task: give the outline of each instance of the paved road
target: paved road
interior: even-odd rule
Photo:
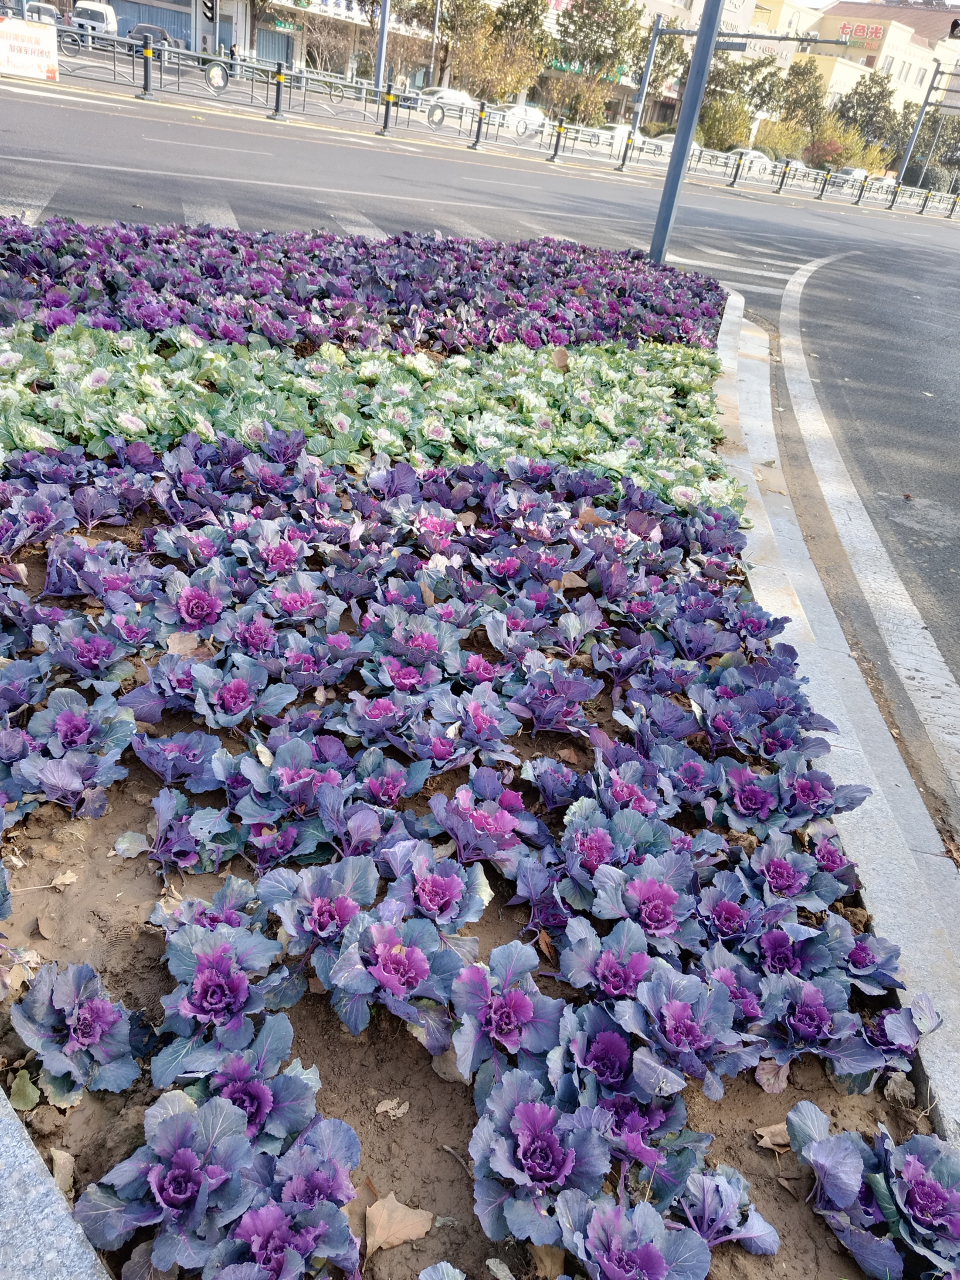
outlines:
[[[517,240],[548,234],[611,247],[646,246],[659,198],[658,175],[620,177],[572,164],[557,168],[539,159],[476,153],[434,140],[378,139],[364,132],[230,115],[195,103],[145,104],[128,97],[93,96],[71,85],[35,88],[0,82],[0,212],[24,212],[32,220],[57,213],[88,221],[205,222],[245,229],[315,227],[379,237],[404,230]],[[842,254],[814,274],[802,296],[804,350],[830,427],[884,545],[956,678],[960,681],[960,432],[957,419],[960,220],[947,222],[749,190],[733,192],[695,179],[688,181],[672,247],[672,262],[709,273],[745,295],[747,307],[773,330],[778,326],[781,296],[788,278],[807,261]],[[876,677],[911,756],[934,791],[944,789],[923,745],[923,731],[890,663],[797,440],[788,399],[783,393],[779,426],[791,490],[815,557],[851,640]]]

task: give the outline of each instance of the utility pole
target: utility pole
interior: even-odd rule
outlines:
[[[661,263],[665,260],[676,212],[676,207],[692,144],[723,12],[724,0],[706,0],[691,61],[690,71],[684,93],[676,132],[650,248],[650,256],[653,261]]]
[[[378,91],[382,90],[384,82],[384,75],[387,47],[387,41],[390,16],[390,0],[381,0],[380,11],[380,22],[378,43],[376,59],[374,88]]]
[[[938,83],[941,66],[941,61],[934,59],[935,69],[909,141],[908,146],[898,171],[895,183],[899,186],[903,181],[904,174],[909,164],[912,154],[915,145],[934,91],[939,88]]]
[[[434,85],[436,45],[437,46],[440,15],[441,9],[441,0],[436,0],[434,20],[433,25],[429,68],[427,80],[427,86],[430,87]]]

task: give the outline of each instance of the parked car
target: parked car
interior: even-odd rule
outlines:
[[[728,153],[734,160],[741,155],[743,159],[742,173],[749,172],[759,174],[766,174],[771,166],[771,161],[764,153],[754,149],[746,148],[738,148]]]
[[[39,3],[34,1],[26,5],[26,16],[28,20],[51,25],[58,25],[62,21],[60,12],[55,6],[43,3]]]
[[[440,86],[435,86],[420,91],[421,110],[426,110],[435,105],[442,106],[447,112],[461,108],[469,110],[478,106],[477,101],[464,91]]]
[[[837,171],[836,177],[852,181],[861,182],[869,176],[868,172],[865,168],[849,167],[844,167]]]
[[[104,3],[96,3],[91,0],[82,0],[74,8],[72,16],[72,25],[75,30],[114,36],[118,34],[117,16],[112,6]]]
[[[514,131],[522,135],[528,132],[535,132],[542,129],[547,120],[546,114],[539,108],[531,104],[505,104],[487,108],[490,122],[502,128]]]
[[[173,49],[186,48],[185,42],[171,36],[164,27],[146,23],[139,23],[130,27],[127,33],[127,38],[137,42],[138,47],[133,52],[137,55],[142,54],[143,37],[148,34],[152,37],[153,48],[162,50],[163,46]]]

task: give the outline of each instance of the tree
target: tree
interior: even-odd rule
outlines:
[[[667,84],[675,79],[684,82],[689,70],[690,56],[684,45],[682,37],[668,34],[671,27],[663,27],[657,43],[647,96],[647,102],[658,100]],[[635,79],[639,85],[648,53],[651,36],[649,29],[642,34],[637,42]],[[677,24],[671,19],[671,26]]]
[[[728,53],[721,52],[714,57],[704,94],[704,103],[717,102],[730,95],[739,99],[743,106],[752,117],[761,111],[773,113],[780,108],[784,82],[775,57],[771,55],[752,61],[733,61]]]
[[[865,141],[885,143],[895,129],[897,118],[891,106],[894,92],[893,86],[888,77],[877,71],[861,78],[849,93],[840,98],[835,108],[836,115],[847,124],[856,127]]]
[[[716,97],[703,105],[699,118],[699,129],[703,139],[703,145],[712,150],[728,151],[749,141],[752,119],[746,104],[739,94],[730,93],[725,96]]]
[[[631,0],[572,0],[570,6],[559,14],[557,25],[561,55],[566,63],[580,68],[582,74],[596,78],[603,76],[610,77],[636,67],[643,36],[642,27],[643,7],[635,5]]]
[[[826,83],[813,60],[804,58],[792,62],[785,77],[780,112],[781,120],[799,124],[812,132],[820,127],[827,113],[825,103]]]
[[[535,83],[552,51],[554,43],[542,24],[548,8],[547,0],[505,0],[497,11],[481,0],[448,0],[442,12],[441,28],[447,39],[442,64],[450,63],[457,83],[482,99],[496,101],[515,94]]]

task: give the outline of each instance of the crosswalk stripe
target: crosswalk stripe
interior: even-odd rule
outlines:
[[[328,201],[322,201],[323,206],[327,209],[330,215],[347,235],[360,235],[375,240],[384,240],[388,238],[387,233],[355,208],[345,206],[335,205]]]
[[[787,267],[794,271],[801,264],[773,257],[766,254],[758,247],[749,255],[722,250],[699,244],[691,245],[692,250],[704,254],[707,258],[718,257],[756,263],[764,267]]]
[[[188,198],[183,198],[183,205],[184,219],[187,225],[209,225],[214,227],[223,228],[239,229],[239,224],[229,204],[225,202],[216,203]]]
[[[755,284],[751,282],[733,282],[722,279],[718,281],[725,290],[744,291],[781,296],[783,292],[783,288]]]
[[[24,176],[11,179],[5,179],[0,197],[0,216],[17,217],[29,225],[36,225],[41,219],[47,207],[61,184],[32,176]]]

